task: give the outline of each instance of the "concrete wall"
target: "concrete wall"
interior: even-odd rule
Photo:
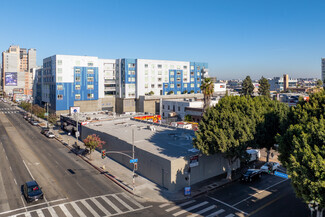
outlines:
[[[101,110],[101,106],[99,109],[99,101],[97,100],[90,100],[88,101],[74,101],[74,106],[80,106],[80,112],[92,112]]]
[[[116,98],[116,113],[123,114],[121,113],[128,112],[135,112],[136,110],[136,103],[135,99],[130,99]]]
[[[113,110],[111,111],[115,112],[116,110],[115,106],[116,104],[115,96],[107,96],[109,97],[100,98],[98,101],[99,105],[99,109],[102,110],[104,109],[102,108],[112,107]]]

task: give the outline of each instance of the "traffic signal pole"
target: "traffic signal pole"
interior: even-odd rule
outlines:
[[[133,160],[135,156],[133,155],[135,155],[134,150],[134,129],[132,129],[132,158]],[[135,163],[133,163],[133,193],[135,189]]]

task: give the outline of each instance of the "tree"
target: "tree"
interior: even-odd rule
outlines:
[[[192,122],[193,120],[191,115],[185,115],[184,120],[184,121],[188,122]]]
[[[91,157],[92,150],[93,152],[96,148],[100,148],[101,149],[103,144],[105,144],[105,142],[100,139],[96,134],[91,134],[93,135],[88,135],[86,139],[83,140],[83,141],[85,145],[89,150],[89,153]]]
[[[288,105],[280,102],[271,100],[266,97],[256,97],[255,100],[259,100],[257,99],[260,98],[259,109],[260,119],[258,120],[256,128],[256,134],[254,135],[255,143],[259,148],[266,148],[267,155],[266,160],[268,163],[269,159],[269,155],[271,150],[276,143],[276,139],[278,135],[282,135],[286,130],[287,118],[287,114],[289,110]]]
[[[202,81],[200,89],[201,89],[204,96],[204,112],[210,105],[210,101],[211,97],[214,92],[214,84],[211,79],[212,78],[205,78]]]
[[[253,95],[254,87],[254,86],[250,77],[251,76],[247,76],[243,81],[242,86],[242,90],[241,94],[245,96],[251,96]]]
[[[280,154],[279,158],[281,162],[286,168],[297,196],[303,199],[307,203],[313,201],[317,202],[319,207],[318,214],[325,208],[325,135],[325,122],[324,118],[325,110],[325,94],[324,90],[317,93],[310,95],[309,101],[299,101],[296,107],[291,107],[288,116],[288,121],[290,121],[290,125],[284,134],[278,138],[279,142],[279,148]]]
[[[151,91],[147,94],[152,95],[154,95],[154,93],[155,92]]]
[[[183,94],[187,94],[188,92],[189,91],[185,90],[184,89]]]
[[[199,125],[199,130],[195,132],[196,137],[193,141],[193,145],[197,148],[204,154],[211,155],[219,153],[227,159],[227,179],[231,179],[232,164],[245,155],[247,147],[253,140],[255,131],[257,115],[255,103],[251,97],[227,96],[220,100],[218,104],[214,107],[207,109]]]
[[[318,79],[316,83],[317,87],[321,87],[323,84],[322,80],[320,79]]]
[[[174,94],[174,91],[170,91],[166,94],[170,95]]]
[[[259,95],[262,95],[267,97],[270,97],[270,85],[268,81],[268,79],[267,79],[262,76],[262,77],[259,81],[259,91],[258,89]]]

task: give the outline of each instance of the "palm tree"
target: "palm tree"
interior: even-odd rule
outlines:
[[[214,84],[211,79],[212,78],[204,78],[204,81],[203,79],[201,85],[200,89],[201,89],[204,96],[204,111],[209,107],[210,103],[210,99],[212,95],[214,92]]]

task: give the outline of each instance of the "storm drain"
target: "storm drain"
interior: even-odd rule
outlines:
[[[67,169],[71,174],[75,174],[75,172],[71,169]]]

